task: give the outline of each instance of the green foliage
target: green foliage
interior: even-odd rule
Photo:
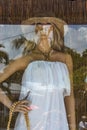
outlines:
[[[74,85],[75,85],[74,90],[76,91],[80,89],[82,89],[83,91],[85,83],[86,71],[86,67],[84,66],[80,67],[79,69],[75,70],[73,75]]]
[[[87,49],[83,51],[82,55],[81,55],[74,50],[69,48],[66,48],[66,51],[70,54],[71,54],[73,61],[73,75],[74,85],[74,89],[75,93],[79,90],[81,89],[82,91],[84,89],[85,81],[85,79],[87,75]]]
[[[83,56],[86,57],[87,57],[87,49],[83,52]]]

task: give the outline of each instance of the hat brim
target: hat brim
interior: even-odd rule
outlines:
[[[52,17],[32,17],[34,18],[30,18],[28,19],[23,21],[22,24],[23,25],[30,25],[39,23],[44,24],[49,24],[47,23],[52,24],[53,23],[54,24],[59,28],[60,32],[62,35],[63,37],[64,35],[64,25],[67,25],[66,22],[58,18]]]

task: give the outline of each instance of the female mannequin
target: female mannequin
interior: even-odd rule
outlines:
[[[36,105],[37,107],[34,111],[33,109],[29,112],[30,122],[30,130],[40,130],[38,129],[49,130],[47,129],[53,130],[53,128],[56,130],[75,130],[75,108],[73,92],[73,65],[71,56],[68,54],[63,52],[64,48],[63,41],[60,35],[60,31],[58,30],[57,40],[52,44],[48,42],[47,35],[42,33],[41,32],[40,38],[36,46],[35,45],[35,50],[33,50],[29,53],[27,53],[20,58],[19,58],[15,60],[6,67],[0,75],[0,83],[6,79],[15,72],[19,70],[25,69],[24,76],[23,74],[22,88],[20,96],[21,101],[25,96],[29,90],[32,104]],[[16,122],[15,129],[16,130],[22,129],[26,129],[26,127],[24,123],[24,119],[21,113],[19,115]],[[27,105],[26,108],[23,104],[19,106],[17,107],[22,109],[19,110],[26,111],[28,110]],[[63,80],[68,81],[66,84],[68,84],[63,86]],[[58,86],[57,81],[57,80],[59,80],[59,86],[57,90],[56,86]],[[70,79],[71,88],[67,88],[69,85],[69,81]],[[8,102],[8,98],[6,98],[7,102],[7,104],[12,104]],[[61,98],[56,102],[57,98]],[[55,27],[54,23],[53,25],[52,23],[53,28]],[[42,86],[42,88],[40,84],[44,84]],[[60,110],[64,110],[61,112],[60,114]],[[69,73],[69,78],[68,75],[68,71]],[[33,75],[33,78],[30,76]],[[41,116],[42,117],[44,118],[42,120]],[[49,79],[49,83],[48,81],[47,79]],[[57,102],[61,102],[61,104],[59,103]],[[7,105],[8,107],[11,105]],[[57,107],[53,106],[57,105]],[[66,119],[66,115],[67,113],[67,117]],[[67,125],[67,121],[68,119],[68,123]],[[62,90],[59,92],[57,91]],[[33,68],[36,67],[36,69]],[[30,82],[29,83],[29,84],[26,83]],[[48,73],[48,78],[47,76]],[[55,75],[55,80],[54,78]],[[36,94],[37,96],[34,95]],[[38,96],[41,95],[40,97]],[[23,109],[22,106],[22,105],[23,105]],[[65,111],[66,108],[66,113]],[[46,115],[47,112],[47,117]]]

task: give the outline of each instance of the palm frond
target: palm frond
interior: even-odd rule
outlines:
[[[5,46],[1,44],[0,43],[0,47],[6,48],[5,47]]]
[[[0,62],[2,63],[4,58],[5,62],[5,64],[8,64],[9,62],[9,57],[7,53],[1,50],[0,51]]]
[[[36,44],[34,41],[28,40],[23,36],[21,34],[20,38],[15,39],[12,41],[13,45],[13,48],[14,46],[17,50],[18,49],[24,44],[24,48],[23,53],[25,55],[35,48]]]
[[[28,40],[23,36],[21,34],[20,38],[15,39],[12,41],[13,45],[13,47],[16,47],[14,48],[19,49],[21,46],[22,45],[24,44],[25,40]]]
[[[26,40],[25,43],[25,45],[23,53],[25,55],[33,50],[34,50],[35,46],[36,48],[36,43],[35,42],[30,40]]]

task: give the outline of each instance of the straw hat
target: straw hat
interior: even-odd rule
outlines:
[[[23,25],[30,25],[39,23],[44,24],[50,23],[51,24],[55,24],[58,28],[59,29],[62,36],[64,36],[64,25],[67,25],[66,22],[58,18],[52,17],[32,17],[34,18],[30,18],[28,19],[23,21],[22,24]]]

